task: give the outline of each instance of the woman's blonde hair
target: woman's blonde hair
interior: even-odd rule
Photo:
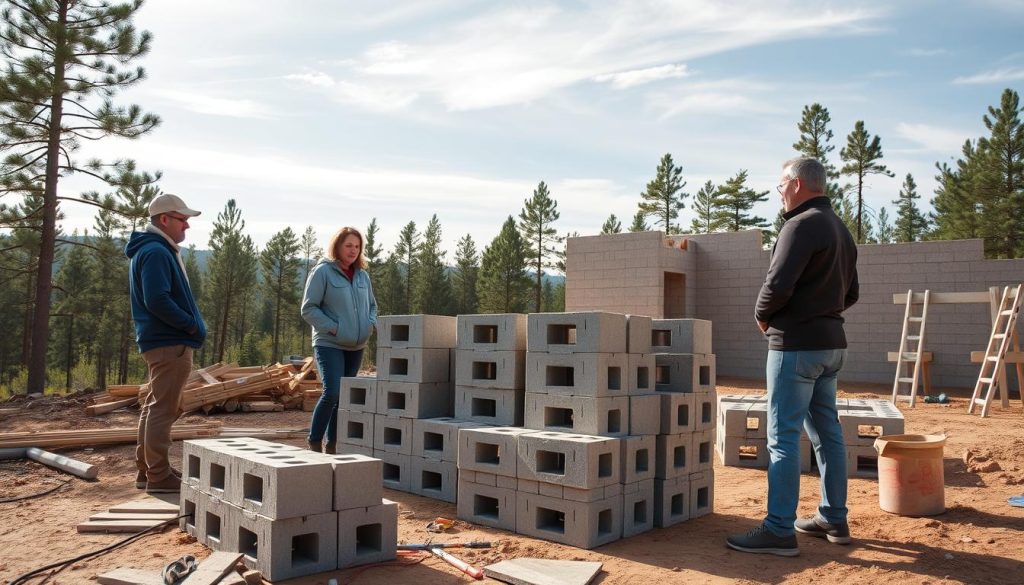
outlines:
[[[332,236],[325,254],[327,258],[333,261],[337,261],[339,256],[338,250],[348,235],[354,235],[358,238],[360,245],[360,256],[352,263],[355,267],[366,270],[368,262],[365,256],[365,243],[362,234],[357,228],[351,227],[343,227]]]

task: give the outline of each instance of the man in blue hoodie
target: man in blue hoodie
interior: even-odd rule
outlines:
[[[192,210],[177,195],[165,194],[154,199],[148,208],[151,222],[143,232],[133,232],[125,248],[126,255],[130,260],[130,297],[137,342],[149,372],[149,381],[140,398],[141,405],[136,456],[138,472],[135,486],[151,493],[180,492],[180,477],[171,467],[168,454],[171,443],[171,427],[180,414],[180,405],[184,386],[192,371],[193,350],[201,347],[206,335],[205,325],[191,290],[178,245],[184,241],[190,218],[200,215],[199,211]]]

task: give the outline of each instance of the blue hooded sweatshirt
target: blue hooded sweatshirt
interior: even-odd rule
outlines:
[[[162,235],[146,232],[133,232],[125,248],[125,254],[130,260],[130,293],[132,313],[136,331],[136,340],[141,352],[167,346],[184,344],[195,349],[201,347],[206,335],[206,328],[174,249]]]

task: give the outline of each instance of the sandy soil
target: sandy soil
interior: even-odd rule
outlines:
[[[764,471],[716,466],[715,503],[712,515],[587,551],[461,523],[447,535],[433,536],[424,530],[425,523],[437,516],[455,517],[455,506],[387,489],[385,496],[400,503],[399,542],[491,540],[498,544],[487,551],[452,551],[477,567],[516,556],[601,561],[604,569],[594,582],[605,585],[664,583],[819,583],[842,584],[896,582],[903,584],[973,583],[1024,583],[1024,509],[1008,506],[1007,497],[1024,493],[1024,414],[1019,399],[985,419],[966,414],[966,394],[956,392],[950,405],[920,404],[913,410],[904,408],[907,433],[948,433],[945,455],[946,513],[932,518],[899,517],[879,510],[877,482],[853,478],[850,483],[851,528],[855,543],[844,547],[813,538],[800,538],[801,556],[790,559],[733,552],[724,546],[725,535],[755,527],[764,513],[766,482]],[[101,480],[84,482],[29,461],[0,461],[0,499],[33,493],[67,480],[71,482],[50,496],[0,505],[0,581],[6,582],[29,570],[116,542],[121,535],[79,535],[73,527],[90,515],[136,496],[132,446],[66,450],[62,453],[101,466]],[[156,570],[184,554],[207,555],[209,551],[175,528],[147,537],[103,556],[76,564],[50,577],[47,584],[95,583],[95,575],[121,566]],[[132,426],[137,415],[130,410],[97,417],[84,416],[85,398],[64,398],[1,405],[23,407],[17,412],[0,414],[0,428],[4,431]],[[350,569],[287,581],[296,584],[320,584],[332,577],[359,585],[460,583],[471,580],[439,559],[428,557],[417,564]],[[307,425],[309,413],[292,411],[277,414],[257,413],[211,416],[228,426],[293,428]],[[802,479],[800,513],[812,513],[817,503],[818,477],[806,474]],[[762,393],[761,382],[719,379],[719,393]],[[843,395],[863,398],[886,397],[887,388],[865,385],[841,385]],[[963,456],[968,450],[990,460],[965,464]],[[188,423],[210,420],[203,416],[188,416]],[[180,457],[180,443],[176,443],[171,456]]]

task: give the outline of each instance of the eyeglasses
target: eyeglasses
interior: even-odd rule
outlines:
[[[177,220],[182,223],[188,223],[188,219],[190,219],[186,216],[181,216],[168,213],[167,213],[163,215],[165,215],[170,218]]]
[[[795,177],[794,177],[784,181],[778,185],[777,184],[776,188],[780,195],[783,194],[783,190],[785,185],[795,179]]]

